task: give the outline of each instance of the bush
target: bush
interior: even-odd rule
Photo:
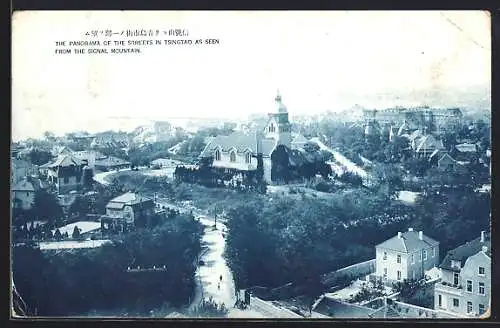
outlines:
[[[228,310],[224,303],[220,304],[214,301],[211,296],[208,300],[204,299],[201,301],[200,305],[196,306],[191,312],[191,316],[201,318],[206,317],[224,317],[228,314]]]

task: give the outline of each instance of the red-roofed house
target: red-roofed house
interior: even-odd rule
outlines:
[[[438,265],[439,257],[439,242],[429,237],[424,235],[422,231],[415,231],[410,227],[407,232],[400,232],[395,236],[376,246],[376,271],[375,275],[385,281],[398,281],[419,279],[424,278],[426,271]]]

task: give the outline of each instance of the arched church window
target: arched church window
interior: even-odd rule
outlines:
[[[269,127],[269,132],[275,132],[275,128],[274,124],[271,124]]]
[[[234,151],[231,151],[230,154],[230,161],[232,162],[236,162],[236,155]]]
[[[221,159],[221,154],[219,150],[217,149],[215,152],[215,159],[216,161],[220,161]]]
[[[245,162],[248,164],[252,163],[251,162],[251,153],[249,152],[248,151],[245,155]]]

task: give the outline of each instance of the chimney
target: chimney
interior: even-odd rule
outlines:
[[[401,239],[402,235],[402,233],[400,232],[398,232],[398,238]]]
[[[481,231],[481,240],[480,238],[481,243],[484,243],[485,241],[485,231]]]
[[[423,231],[419,231],[419,239],[422,240],[423,240]]]
[[[488,247],[486,246],[482,246],[482,252],[485,253],[488,251]]]
[[[413,232],[413,228],[409,227],[411,228],[408,228],[409,233],[410,232]]]

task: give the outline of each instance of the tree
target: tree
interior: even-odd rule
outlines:
[[[197,306],[191,311],[191,315],[195,317],[201,318],[206,317],[224,317],[227,315],[228,311],[227,307],[222,303],[220,304],[213,300],[212,296],[208,299],[202,299],[201,303]]]
[[[44,136],[47,141],[54,141],[55,139],[55,134],[51,132],[47,131],[45,133],[44,131]]]
[[[72,234],[72,238],[76,240],[79,240],[81,236],[80,233],[80,229],[76,226],[75,226]]]
[[[90,169],[85,169],[83,172],[83,184],[86,188],[90,188],[93,184],[94,183],[93,178],[94,173],[92,169],[88,168]]]
[[[33,212],[33,216],[41,220],[47,220],[52,223],[63,216],[63,211],[61,206],[57,198],[53,194],[49,193],[46,190],[40,189],[35,192],[34,201]]]
[[[47,151],[41,150],[34,148],[36,149],[31,150],[28,155],[29,160],[35,165],[42,165],[47,163],[52,159],[52,155],[51,153]]]
[[[60,241],[63,237],[59,229],[56,229],[55,233],[54,234],[54,238],[58,241]]]

